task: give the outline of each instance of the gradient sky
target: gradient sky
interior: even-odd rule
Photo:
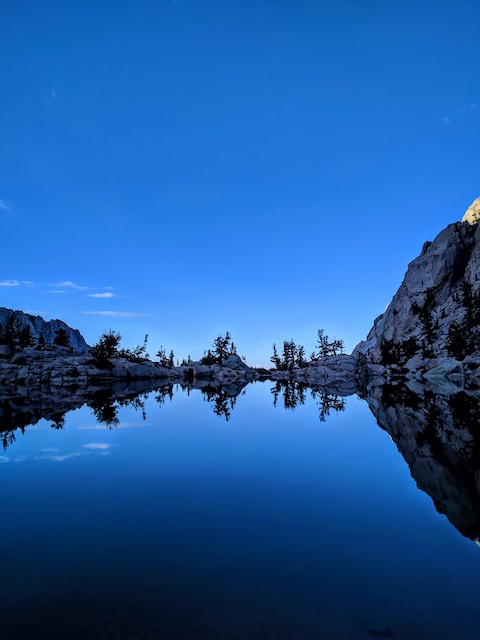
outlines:
[[[149,333],[151,354],[162,344],[182,356],[200,357],[218,333],[229,330],[249,363],[268,363],[272,342],[293,338],[312,350],[317,327],[344,339],[349,349],[362,339],[397,289],[409,262],[447,224],[458,219],[480,191],[480,3],[476,0],[436,1],[375,0],[369,1],[235,0],[42,1],[0,0],[0,220],[2,239],[0,266],[0,305],[62,318],[93,343],[101,332],[111,328],[122,332],[125,346],[133,346]]]

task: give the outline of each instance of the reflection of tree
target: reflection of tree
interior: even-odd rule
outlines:
[[[205,386],[207,387],[200,388],[205,397],[206,401],[213,404],[213,410],[215,414],[220,417],[224,417],[227,422],[228,422],[231,416],[231,412],[236,405],[237,397],[233,395],[229,395],[222,387]]]
[[[57,413],[52,415],[51,418],[52,422],[51,427],[52,428],[56,430],[61,430],[64,428],[65,422],[65,412],[59,412]]]
[[[119,408],[131,408],[142,413],[143,420],[146,420],[145,401],[149,395],[145,393],[141,394],[133,394],[122,397],[116,398],[110,390],[101,390],[96,393],[93,399],[88,402],[88,406],[91,408],[97,422],[104,425],[108,429],[114,429],[120,422],[118,415]]]
[[[319,407],[319,419],[321,422],[325,422],[328,415],[330,415],[330,411],[333,410],[337,412],[345,410],[345,398],[336,394],[328,392],[328,389],[323,388],[321,389],[311,391],[312,398],[316,400]]]
[[[85,405],[90,407],[98,422],[111,429],[119,424],[118,412],[120,408],[132,408],[137,411],[141,411],[145,420],[145,400],[150,392],[158,390],[157,383],[150,381],[130,381],[123,383],[117,383],[105,389],[87,388],[73,392],[71,387],[57,390],[54,394],[48,388],[34,389],[26,398],[22,395],[2,398],[0,402],[0,443],[5,449],[15,442],[18,429],[23,434],[27,427],[37,424],[40,420],[44,419],[50,423],[51,428],[59,430],[64,428],[68,412]]]
[[[119,424],[118,411],[119,406],[109,390],[97,392],[92,400],[88,404],[92,410],[94,416],[97,422],[105,426],[109,429],[112,429]]]
[[[160,407],[166,403],[167,396],[171,402],[173,399],[173,384],[169,384],[157,390],[157,394],[154,398]]]
[[[299,405],[303,405],[305,402],[307,385],[290,380],[277,380],[274,387],[270,388],[274,397],[273,404],[276,408],[280,394],[282,394],[284,409],[294,409]]]
[[[273,404],[276,408],[280,395],[282,395],[283,405],[285,409],[295,409],[297,406],[305,404],[306,396],[306,391],[309,387],[305,383],[289,380],[277,380],[271,391],[274,397]],[[341,411],[345,410],[345,399],[337,394],[329,392],[327,388],[311,389],[311,395],[317,402],[320,408],[319,417],[320,421],[325,422],[327,416],[329,416],[331,410],[337,411]]]
[[[122,398],[118,398],[117,400],[119,407],[126,407],[134,409],[136,411],[141,411],[144,422],[146,419],[145,401],[148,397],[148,394],[140,394],[138,395],[129,396]]]
[[[19,429],[23,435],[27,426],[37,423],[41,416],[37,416],[31,411],[22,411],[22,405],[13,401],[0,402],[0,428],[2,445],[4,450],[16,441],[15,431]]]

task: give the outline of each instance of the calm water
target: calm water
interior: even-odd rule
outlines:
[[[478,639],[480,631],[480,547],[455,527],[470,534],[476,525],[475,499],[463,478],[445,484],[443,454],[411,463],[407,448],[402,456],[388,433],[378,426],[367,402],[354,396],[336,402],[324,421],[319,420],[321,401],[307,390],[295,410],[285,410],[282,389],[273,407],[272,383],[251,384],[239,395],[232,411],[231,400],[178,389],[160,405],[154,391],[135,406],[119,406],[115,417],[107,403],[94,405],[96,416],[106,418],[111,428],[97,422],[93,409],[86,406],[67,413],[62,429],[52,428],[52,420],[41,420],[16,437],[0,455],[0,479],[3,488],[0,529],[2,555],[0,585],[1,638],[55,639],[78,638],[283,640],[362,639],[383,636],[410,639]],[[411,473],[433,480],[432,496],[418,489]],[[394,429],[399,412],[384,406],[383,418]],[[422,433],[434,423],[427,409],[428,423]],[[412,403],[415,423],[419,408]],[[467,437],[469,455],[476,456]],[[449,516],[438,513],[433,502]]]

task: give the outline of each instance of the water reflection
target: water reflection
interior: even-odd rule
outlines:
[[[344,411],[346,406],[345,397],[339,394],[337,390],[333,390],[329,387],[311,387],[304,383],[291,380],[277,380],[271,390],[273,397],[273,406],[277,407],[280,396],[283,402],[283,407],[288,410],[293,410],[299,406],[304,405],[307,397],[307,392],[315,400],[319,408],[319,420],[324,423],[332,410],[336,412]]]
[[[407,463],[417,486],[431,497],[437,510],[446,516],[453,525],[466,537],[478,540],[480,536],[480,433],[478,428],[480,413],[480,391],[433,388],[415,384],[404,385],[385,385],[374,390],[367,399],[370,408],[381,428],[388,432]]]
[[[432,498],[436,508],[465,536],[471,539],[480,539],[480,433],[478,429],[480,413],[480,392],[476,390],[460,390],[456,388],[442,388],[410,383],[374,387],[362,395],[381,428],[388,432],[405,460],[418,487]],[[107,429],[113,429],[120,425],[119,410],[127,406],[138,411],[143,421],[146,417],[145,401],[152,391],[159,408],[172,400],[176,392],[201,393],[215,415],[228,422],[231,418],[239,396],[246,392],[243,384],[214,386],[208,381],[198,383],[156,385],[146,382],[117,385],[110,388],[95,388],[82,395],[70,394],[53,397],[48,393],[12,398],[3,398],[0,402],[0,436],[4,450],[13,444],[17,435],[43,418],[49,421],[52,429],[61,430],[65,428],[67,413],[84,405],[89,407],[98,425]],[[290,411],[304,405],[310,397],[317,403],[319,421],[325,422],[332,413],[345,410],[347,396],[353,392],[351,388],[311,387],[299,382],[278,380],[270,388],[274,407],[282,407]]]

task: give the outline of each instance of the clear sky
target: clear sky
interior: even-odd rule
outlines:
[[[317,327],[344,339],[349,349],[362,339],[399,285],[409,261],[448,223],[457,220],[480,191],[480,3],[476,0],[337,0],[333,1],[271,0],[114,0],[48,1],[0,0],[0,219],[2,243],[0,263],[0,305],[62,318],[93,343],[101,332],[111,328],[122,332],[125,346],[135,346],[149,333],[151,353],[162,344],[182,356],[200,357],[218,333],[228,330],[250,363],[268,363],[272,342],[293,338],[312,350]]]

